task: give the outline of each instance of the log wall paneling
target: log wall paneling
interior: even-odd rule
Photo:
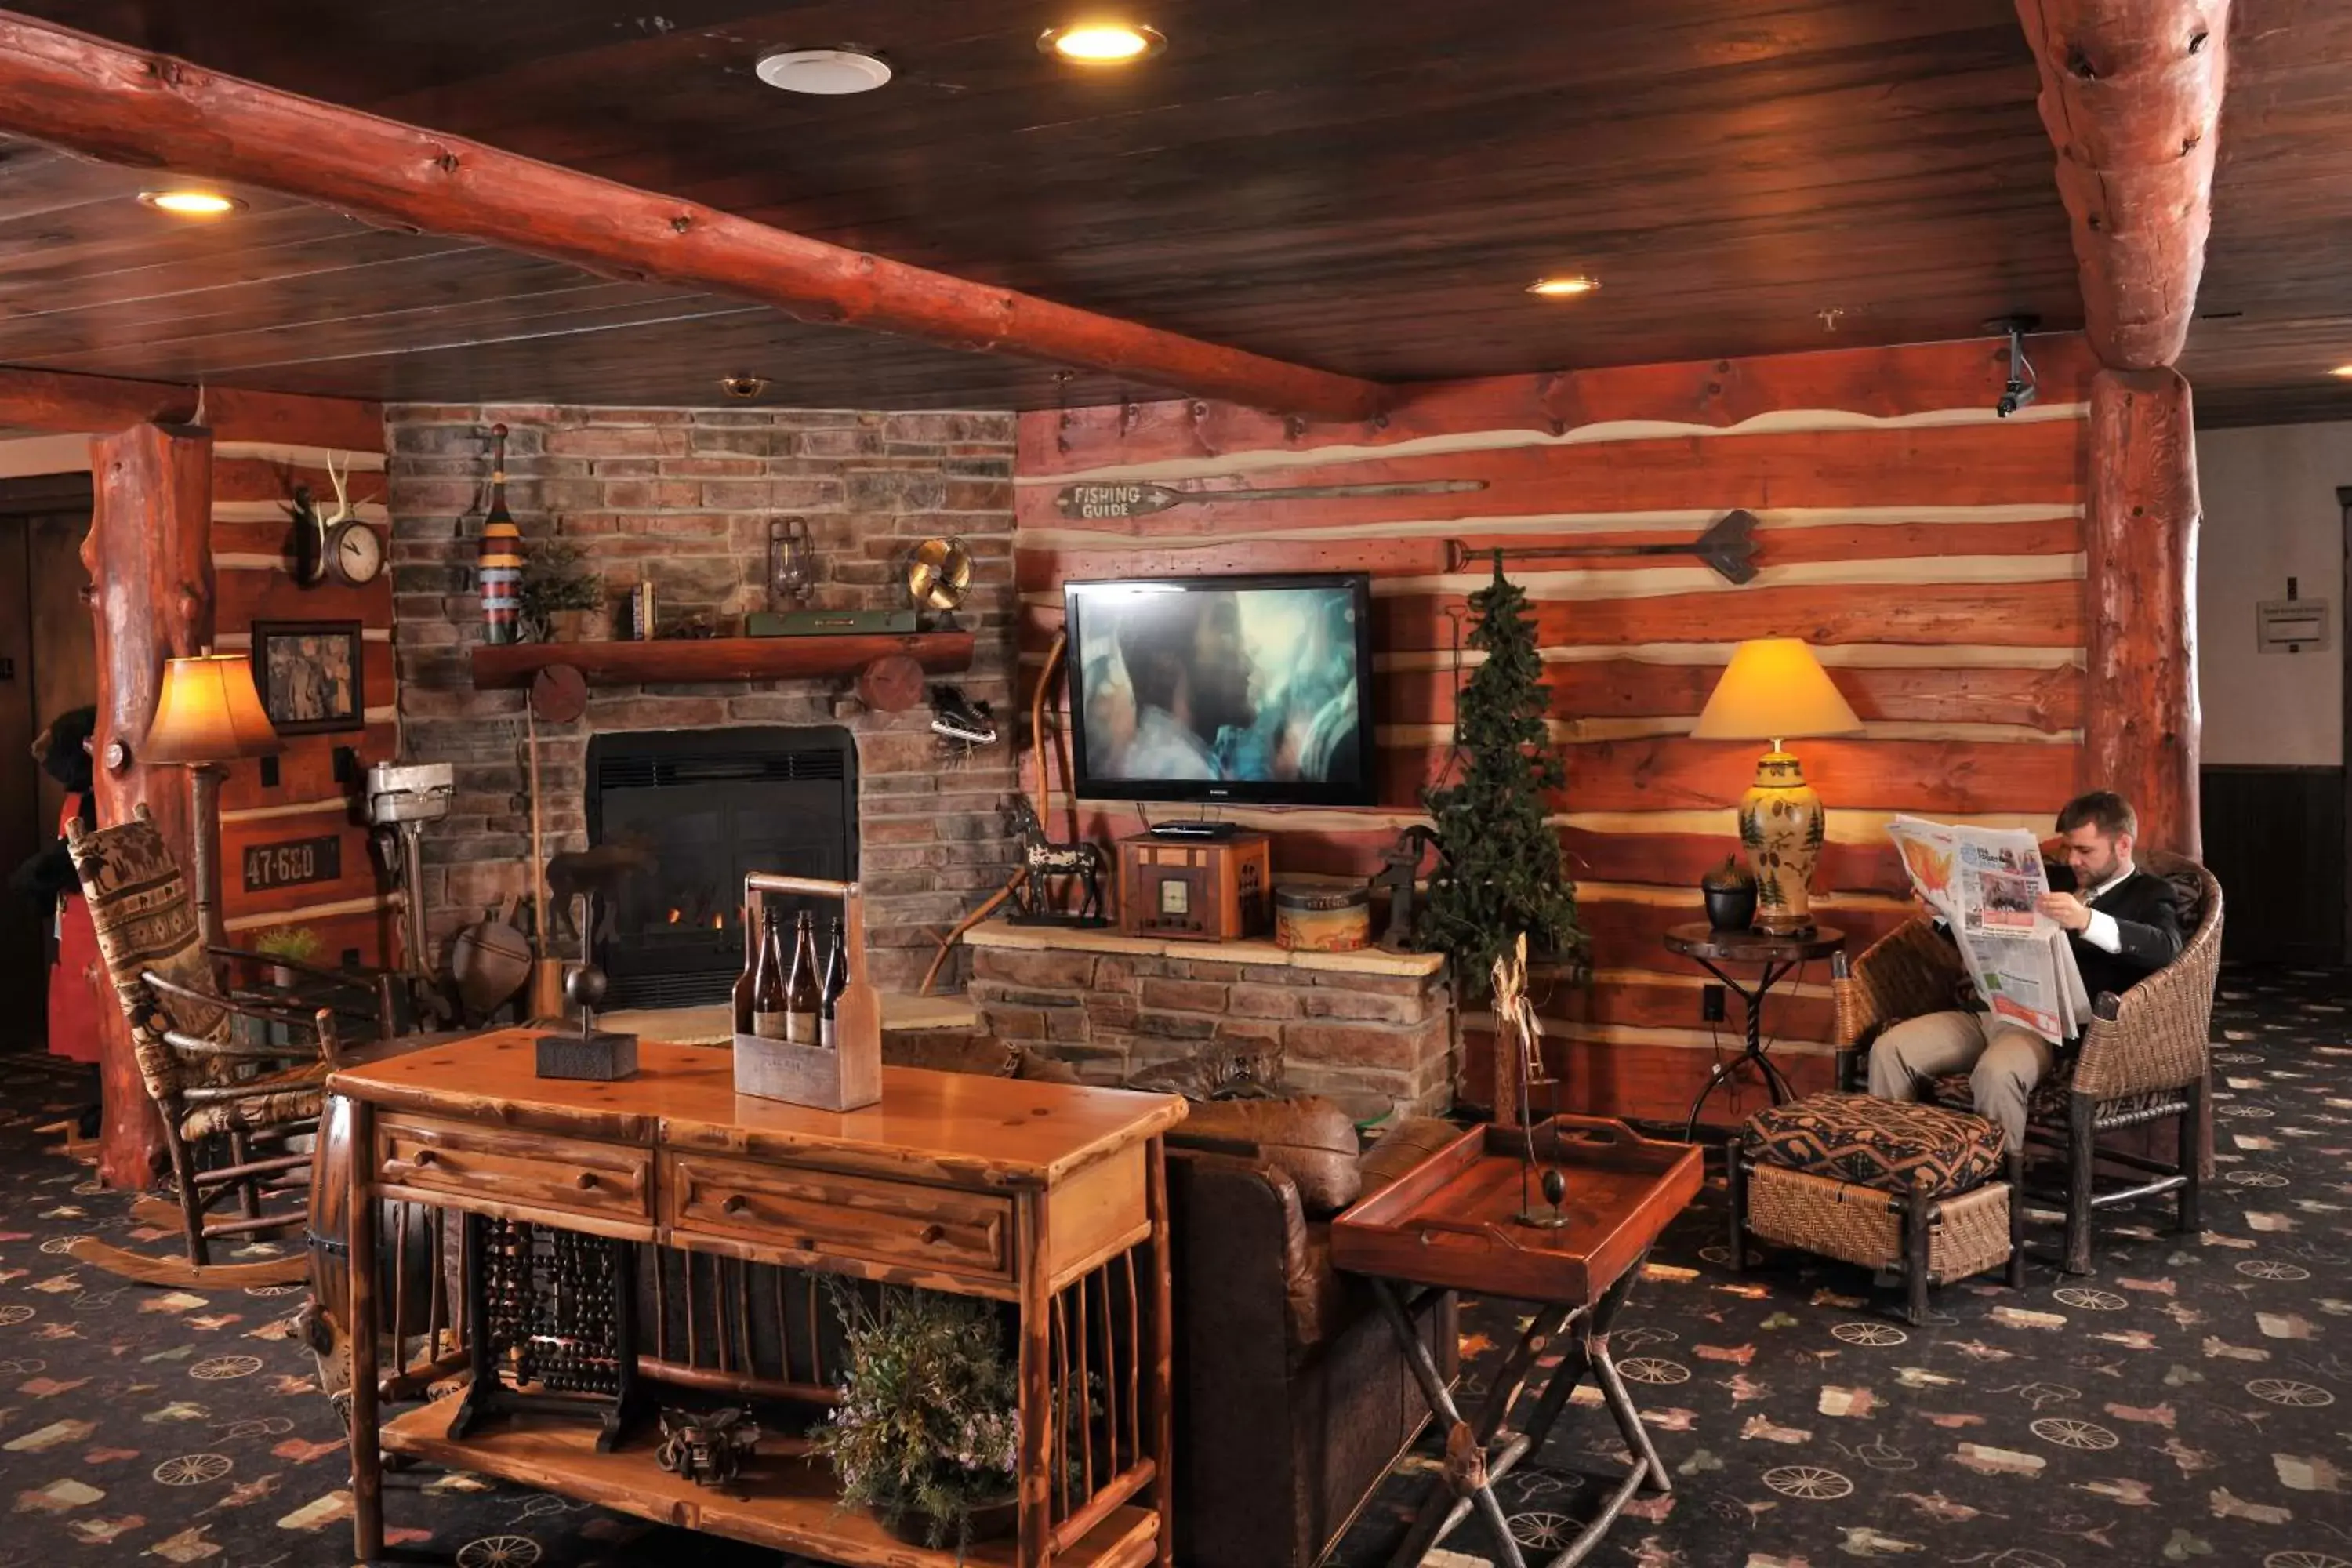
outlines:
[[[1780,634],[1807,637],[1866,724],[1863,736],[1796,744],[1831,812],[1817,902],[1858,951],[1910,915],[1906,881],[1884,834],[1894,812],[2042,830],[2077,784],[2100,700],[2084,672],[2096,605],[2115,577],[2142,565],[2140,535],[2094,543],[2093,360],[2079,337],[2037,340],[2043,395],[2023,419],[1996,420],[2004,345],[1990,341],[1601,371],[1410,389],[1381,423],[1286,421],[1197,399],[1024,415],[1015,499],[1021,644],[1034,668],[1060,622],[1060,585],[1070,578],[1270,571],[1366,571],[1373,574],[1379,805],[1367,810],[1226,812],[1274,833],[1277,875],[1364,876],[1448,763],[1466,603],[1486,571],[1444,572],[1444,540],[1481,546],[1685,542],[1735,506],[1758,515],[1758,578],[1742,587],[1668,558],[1524,563],[1511,574],[1529,594],[1569,783],[1551,805],[1591,941],[1591,986],[1555,985],[1541,1003],[1566,1109],[1679,1118],[1738,1019],[1711,1035],[1700,1016],[1702,972],[1664,952],[1664,930],[1697,915],[1696,877],[1737,848],[1731,811],[1761,747],[1695,742],[1687,734],[1738,639]],[[1135,521],[1070,520],[1055,504],[1060,485],[1148,480],[1201,490],[1431,479],[1483,479],[1484,489],[1431,495],[1190,503]],[[1801,1086],[1827,1087],[1832,1033],[1825,963],[1773,996],[1766,1022]],[[1466,1020],[1460,1096],[1487,1104],[1489,1038],[1477,1018]],[[1085,802],[1079,825],[1098,839],[1135,830],[1131,807]]]
[[[2197,858],[2200,852],[2194,572],[2200,512],[2189,385],[2177,371],[2163,369],[2145,372],[2102,371],[2095,380],[2090,426],[2095,468],[2085,533],[2088,666],[2082,787],[2118,789],[2137,804],[2144,842]]]
[[[146,805],[166,845],[184,868],[193,868],[194,830],[188,775],[183,767],[144,765],[137,760],[154,710],[166,659],[195,654],[214,637],[214,574],[209,540],[213,449],[210,435],[198,428],[143,424],[92,441],[94,517],[81,556],[93,585],[91,605],[98,669],[97,726],[93,738],[95,805],[101,825],[125,822]],[[103,1110],[99,1164],[100,1179],[116,1187],[144,1187],[163,1149],[161,1124],[136,1067],[127,1024],[110,996],[98,1007]]]
[[[311,407],[309,418],[283,421],[270,441],[219,441],[213,475],[213,558],[217,582],[216,638],[225,650],[250,649],[255,621],[356,622],[362,626],[362,726],[350,731],[288,736],[285,751],[266,768],[257,760],[229,764],[221,790],[224,927],[231,944],[247,948],[277,928],[307,928],[320,940],[320,962],[388,964],[400,961],[393,883],[375,860],[358,807],[365,768],[399,755],[392,570],[360,588],[331,579],[306,587],[292,574],[294,533],[289,512],[297,488],[307,487],[321,518],[335,511],[334,474],[340,474],[353,513],[390,537],[382,415],[369,409],[375,424],[356,423],[326,400],[289,399]],[[246,848],[331,836],[338,839],[338,875],[331,879],[247,892],[242,878]]]

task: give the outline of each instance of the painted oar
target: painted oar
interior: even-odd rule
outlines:
[[[1498,557],[1507,562],[1534,562],[1577,558],[1620,558],[1641,555],[1693,555],[1733,584],[1748,583],[1756,574],[1754,530],[1757,519],[1746,510],[1732,510],[1695,540],[1685,543],[1551,545],[1474,550],[1460,539],[1446,542],[1446,571],[1458,574],[1475,561]]]
[[[1063,487],[1056,499],[1057,510],[1066,518],[1087,521],[1125,519],[1151,515],[1188,503],[1284,500],[1455,493],[1486,489],[1486,480],[1458,479],[1410,482],[1342,484],[1259,489],[1182,489],[1150,482],[1111,483],[1076,483]]]

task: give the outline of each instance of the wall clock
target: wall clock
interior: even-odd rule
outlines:
[[[349,586],[362,586],[374,581],[383,569],[385,554],[382,537],[372,525],[356,518],[347,518],[326,530],[323,543],[323,564],[326,574]]]

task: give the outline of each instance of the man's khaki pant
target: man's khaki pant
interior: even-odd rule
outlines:
[[[1874,1043],[1869,1057],[1869,1092],[1875,1097],[1906,1101],[1919,1100],[1937,1077],[1962,1071],[1969,1072],[1974,1111],[2003,1128],[2011,1149],[2022,1149],[2030,1094],[2055,1060],[2055,1047],[2035,1032],[1987,1014],[1955,1010],[1920,1016],[1890,1027]]]

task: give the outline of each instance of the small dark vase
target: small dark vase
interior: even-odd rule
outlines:
[[[1753,926],[1757,904],[1757,890],[1753,883],[1731,888],[1702,888],[1705,908],[1710,928],[1718,931],[1746,931]]]
[[[1014,1532],[1018,1523],[1019,1499],[1015,1495],[998,1501],[975,1505],[970,1518],[970,1542],[975,1543],[1002,1539]],[[886,1526],[892,1536],[907,1544],[928,1547],[932,1538],[934,1521],[929,1514],[909,1509]],[[948,1550],[955,1550],[956,1534],[951,1525],[941,1535]]]

